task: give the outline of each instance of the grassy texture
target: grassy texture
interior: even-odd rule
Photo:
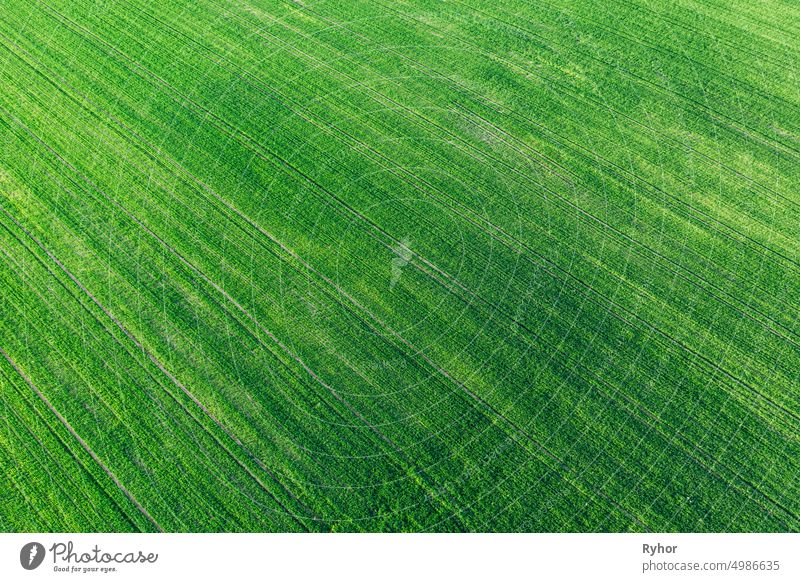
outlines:
[[[0,530],[113,531],[461,531],[795,531],[800,529],[800,323],[800,83],[800,8],[788,2],[607,1],[417,0],[359,2],[251,0],[4,0],[0,22],[0,290]]]

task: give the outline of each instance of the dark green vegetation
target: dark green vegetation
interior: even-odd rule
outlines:
[[[0,21],[0,290],[0,529],[73,531],[516,530],[528,531],[800,530],[800,235],[800,8],[789,2],[603,1],[440,1],[3,0]]]

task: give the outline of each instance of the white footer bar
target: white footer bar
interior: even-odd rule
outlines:
[[[653,581],[678,580],[695,581],[754,580],[765,581],[800,580],[800,537],[796,534],[59,534],[0,534],[0,581],[71,580],[146,581],[175,580],[302,580],[311,579],[328,581],[439,580],[446,581],[495,580],[526,581],[574,579],[578,580]]]

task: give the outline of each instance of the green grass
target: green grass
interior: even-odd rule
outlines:
[[[648,0],[385,2],[275,1],[5,0],[0,25],[0,290],[0,527],[1,531],[792,531],[800,530],[800,237],[800,42],[800,9],[786,2],[652,2]]]

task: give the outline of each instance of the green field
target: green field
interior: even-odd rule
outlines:
[[[800,512],[800,5],[790,1],[600,0],[372,0],[3,0],[0,15],[0,414],[0,531],[799,531]]]

